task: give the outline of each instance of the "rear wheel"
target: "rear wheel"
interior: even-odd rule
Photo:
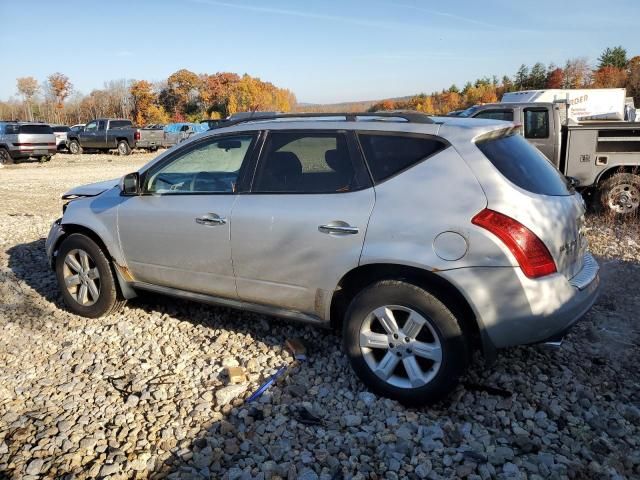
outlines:
[[[81,234],[73,234],[62,241],[56,260],[56,275],[65,303],[72,312],[85,317],[94,318],[105,316],[122,308],[126,302],[121,298],[117,289],[115,277],[111,268],[109,261],[99,246],[90,238]]]
[[[640,205],[640,176],[632,173],[618,173],[603,182],[600,187],[600,199],[602,206],[617,215],[632,215],[638,213]]]
[[[420,405],[434,402],[444,397],[456,386],[458,379],[466,369],[469,361],[469,347],[459,321],[451,310],[431,293],[415,285],[403,281],[385,280],[371,285],[358,294],[351,303],[345,317],[343,342],[353,369],[370,390],[376,393],[399,401],[408,405]]]
[[[11,156],[8,151],[4,148],[0,148],[0,165],[8,165],[13,163],[13,160]]]
[[[120,140],[117,146],[117,150],[119,155],[128,155],[131,153],[131,149],[127,141],[125,140]]]
[[[68,148],[70,153],[75,155],[78,154],[82,154],[83,149],[82,148],[80,144],[77,140],[71,140],[69,143]]]

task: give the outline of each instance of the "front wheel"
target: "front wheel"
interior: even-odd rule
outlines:
[[[115,278],[108,259],[100,247],[90,238],[81,234],[72,234],[63,241],[59,249],[56,259],[56,275],[65,303],[72,312],[85,317],[94,318],[105,316],[120,309],[126,302],[121,298],[117,289]]]
[[[127,141],[125,140],[120,140],[118,143],[117,148],[118,154],[122,156],[131,154],[131,149]]]
[[[366,288],[353,299],[346,313],[343,336],[344,346],[353,369],[369,389],[380,395],[397,400],[407,405],[416,406],[434,402],[444,397],[456,386],[458,379],[465,371],[469,361],[469,347],[459,320],[449,308],[431,293],[413,284],[396,280],[384,280],[376,283]]]
[[[71,140],[69,143],[68,148],[69,152],[74,155],[82,154],[83,150],[80,144],[77,140]]]
[[[640,175],[629,173],[617,173],[603,182],[600,187],[600,200],[603,207],[618,215],[632,215],[638,213],[640,205]]]

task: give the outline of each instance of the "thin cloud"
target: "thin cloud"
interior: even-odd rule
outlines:
[[[415,26],[394,22],[386,22],[369,19],[325,14],[298,10],[284,9],[254,5],[239,4],[215,0],[190,0],[196,3],[214,6],[254,12],[261,13],[265,13],[302,18],[314,19],[342,23],[359,26],[398,30],[405,30],[409,27],[415,28]],[[426,30],[422,28],[417,28],[420,30]]]

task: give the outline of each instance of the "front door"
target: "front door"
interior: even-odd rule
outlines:
[[[230,218],[233,205],[237,198],[237,187],[242,169],[255,143],[255,136],[248,134],[238,134],[234,136],[209,137],[182,147],[143,174],[143,195],[127,198],[118,208],[118,225],[121,245],[128,266],[136,281],[229,298],[236,298],[236,289],[231,259],[230,236]]]
[[[346,132],[296,132],[274,131],[269,134],[257,166],[250,194],[240,195],[234,207],[231,229],[233,261],[240,300],[279,307],[324,317],[332,293],[342,275],[358,265],[364,241],[368,220],[374,204],[374,192],[362,160]]]
[[[96,148],[96,136],[98,125],[98,121],[94,121],[87,124],[84,128],[84,130],[80,131],[78,135],[80,140],[80,143],[83,148]]]

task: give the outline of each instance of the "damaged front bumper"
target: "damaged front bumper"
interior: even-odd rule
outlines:
[[[64,230],[61,224],[62,217],[53,222],[49,233],[45,243],[45,249],[48,260],[49,265],[52,270],[55,266],[55,255],[57,250],[56,248],[58,244],[60,239],[64,234]]]

